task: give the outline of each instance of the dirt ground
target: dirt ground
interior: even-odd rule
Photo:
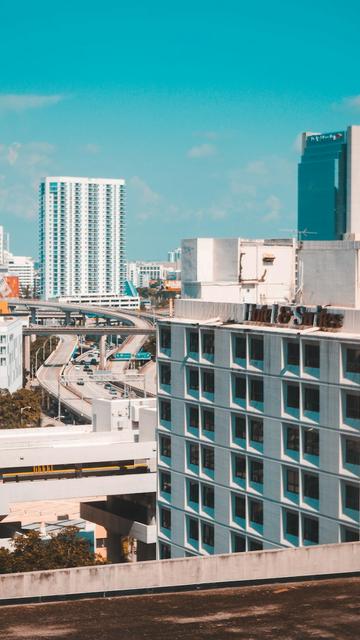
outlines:
[[[73,601],[58,603],[0,607],[0,638],[11,640],[138,640],[144,639],[165,640],[233,640],[237,639],[250,640],[333,640],[360,640],[360,577],[322,581],[295,583],[256,587],[231,588],[192,592]]]

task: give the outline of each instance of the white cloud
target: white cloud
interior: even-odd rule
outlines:
[[[265,207],[267,210],[267,212],[262,218],[263,221],[269,221],[278,220],[280,216],[280,212],[282,207],[282,203],[278,197],[274,195],[270,195],[265,202]]]
[[[302,151],[302,132],[299,132],[293,142],[293,150],[297,152],[297,153],[301,153]]]
[[[207,130],[209,131],[195,131],[193,135],[197,137],[201,137],[205,138],[209,140],[214,140],[218,138],[219,136],[219,134],[215,131]]]
[[[216,154],[216,149],[215,145],[207,143],[205,143],[200,145],[194,146],[189,149],[187,153],[188,157],[193,158],[201,158],[213,156]]]
[[[147,183],[138,176],[133,176],[129,182],[130,187],[135,191],[138,200],[144,205],[153,205],[157,203],[161,200],[161,196],[153,190],[151,188]]]
[[[353,108],[358,109],[360,108],[360,95],[357,95],[353,96],[344,98],[343,103],[345,106]]]
[[[246,167],[246,171],[251,174],[256,175],[266,175],[268,172],[265,162],[262,160],[257,160],[249,163]]]
[[[94,155],[98,154],[101,150],[101,148],[99,145],[91,143],[87,143],[84,148],[85,152],[90,153],[88,154]]]
[[[21,149],[21,144],[16,142],[11,144],[8,148],[7,155],[7,160],[10,165],[14,165],[16,162],[18,158],[20,147]]]
[[[63,96],[59,94],[48,95],[34,94],[0,94],[0,110],[19,111],[35,108],[40,108],[53,105],[59,103],[63,98]]]

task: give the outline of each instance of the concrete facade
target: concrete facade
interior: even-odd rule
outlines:
[[[22,387],[23,383],[22,365],[23,353],[23,348],[22,329],[23,323],[22,319],[18,319],[9,317],[0,317],[0,389],[7,389],[11,394]]]

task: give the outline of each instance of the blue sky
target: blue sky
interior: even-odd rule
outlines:
[[[88,175],[94,177],[124,177],[128,185],[128,258],[165,259],[168,250],[178,245],[183,237],[240,235],[250,237],[283,236],[296,225],[296,166],[299,154],[298,135],[302,130],[329,131],[360,123],[360,83],[357,65],[360,55],[357,3],[347,0],[342,3],[269,1],[215,0],[166,0],[106,0],[101,3],[90,0],[64,0],[60,3],[20,0],[16,3],[2,3],[0,23],[0,222],[10,231],[12,251],[37,256],[37,186],[41,175]]]

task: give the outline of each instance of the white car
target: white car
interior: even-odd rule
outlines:
[[[80,370],[81,368],[81,366],[79,365],[75,365],[75,370]]]

